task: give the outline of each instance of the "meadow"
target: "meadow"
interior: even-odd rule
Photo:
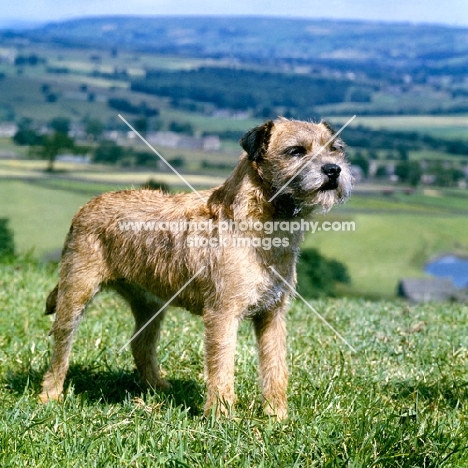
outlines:
[[[359,116],[359,124],[375,129],[382,129],[402,131],[407,131],[408,129],[425,134],[429,134],[441,138],[466,138],[466,132],[468,124],[468,116],[464,115],[408,115],[390,116]],[[339,122],[346,121],[349,117],[344,116],[340,118],[334,117],[330,120]]]
[[[236,359],[238,406],[232,418],[217,420],[202,416],[204,394],[202,321],[181,310],[173,310],[167,317],[161,338],[160,361],[173,388],[167,393],[144,391],[138,385],[129,349],[119,352],[133,331],[130,310],[119,298],[103,292],[90,307],[77,334],[63,402],[41,405],[37,398],[41,378],[50,358],[51,342],[47,335],[52,319],[43,315],[45,296],[58,279],[55,267],[19,258],[14,264],[0,264],[0,399],[0,466],[58,467],[69,466],[109,467],[119,466],[218,467],[460,467],[468,465],[468,337],[468,309],[466,305],[449,304],[412,306],[398,301],[368,301],[361,299],[328,299],[311,303],[357,349],[355,355],[345,346],[299,301],[294,302],[288,316],[288,359],[291,377],[289,391],[290,416],[284,423],[278,423],[262,415],[257,382],[255,342],[249,322],[242,323]]]
[[[167,173],[121,171],[102,166],[82,167],[58,162],[56,176],[44,176],[44,161],[2,161],[0,168],[0,217],[9,217],[20,257],[13,262],[0,264],[0,414],[0,466],[60,467],[64,466],[271,467],[462,467],[468,465],[468,308],[466,304],[437,304],[411,305],[395,298],[396,281],[402,276],[421,276],[424,263],[433,255],[445,251],[468,251],[466,236],[467,192],[460,190],[417,190],[411,194],[370,185],[357,190],[350,201],[317,221],[355,221],[355,232],[317,232],[308,236],[304,245],[319,248],[322,254],[346,263],[352,282],[339,290],[343,297],[311,301],[312,306],[358,351],[354,354],[298,300],[293,302],[288,317],[288,359],[291,375],[289,394],[290,416],[283,424],[261,415],[254,337],[249,322],[242,323],[236,357],[238,406],[230,420],[202,416],[204,398],[202,321],[177,308],[167,316],[160,346],[160,362],[173,388],[165,393],[140,388],[129,349],[119,352],[131,335],[133,327],[129,307],[118,297],[104,291],[90,306],[76,338],[63,402],[42,406],[37,400],[41,378],[50,360],[52,340],[47,336],[53,318],[43,315],[45,298],[59,277],[56,265],[36,261],[53,252],[59,252],[74,212],[96,194],[138,185],[151,178],[173,177]],[[188,175],[197,188],[216,185],[222,177]]]
[[[461,190],[429,191],[421,189],[409,195],[396,191],[393,195],[382,194],[381,188],[366,186],[367,192],[357,191],[345,205],[336,207],[328,215],[316,217],[316,221],[352,221],[356,224],[353,232],[324,232],[308,233],[304,246],[317,248],[327,257],[338,259],[348,267],[352,282],[341,289],[343,294],[373,298],[390,298],[394,296],[399,279],[403,277],[422,276],[425,263],[435,255],[447,252],[467,253],[466,218],[468,211],[468,194]],[[57,168],[64,171],[53,177],[44,177],[41,169],[44,163],[40,161],[25,161],[0,164],[0,174],[11,179],[0,180],[0,216],[9,218],[19,252],[24,253],[32,250],[34,256],[41,258],[55,252],[55,258],[60,250],[74,213],[92,197],[104,191],[125,189],[137,186],[153,178],[166,183],[179,191],[181,182],[174,174],[165,173],[114,171],[104,168],[85,169],[62,163]],[[224,177],[189,175],[185,177],[198,188],[212,187],[222,182]]]

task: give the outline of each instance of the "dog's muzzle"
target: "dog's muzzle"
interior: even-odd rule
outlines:
[[[322,186],[320,190],[335,190],[338,186],[338,179],[341,172],[340,166],[333,164],[324,164],[321,169],[322,173],[326,175],[328,179]]]

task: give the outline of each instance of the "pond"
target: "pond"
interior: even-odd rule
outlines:
[[[445,255],[434,260],[426,264],[424,272],[437,277],[450,277],[456,287],[461,288],[468,287],[468,260],[454,255]]]

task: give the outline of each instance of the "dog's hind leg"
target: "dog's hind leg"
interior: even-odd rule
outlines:
[[[69,269],[62,269],[60,281],[57,288],[52,291],[47,300],[47,312],[52,313],[55,309],[56,317],[51,332],[54,339],[54,348],[50,366],[44,377],[42,385],[42,391],[39,397],[42,402],[59,399],[62,393],[64,382],[69,365],[69,360],[74,334],[87,305],[98,291],[101,281],[99,273],[92,270],[91,265],[87,264],[85,273],[74,266]]]
[[[46,310],[45,314],[48,315],[53,314],[56,312],[58,293],[58,283],[55,287],[49,294],[46,301]]]
[[[162,309],[163,302],[139,286],[119,281],[110,285],[114,289],[125,298],[130,305],[135,321],[135,329],[130,345],[137,369],[142,383],[153,388],[167,389],[170,388],[170,384],[161,378],[157,357],[157,346],[160,335],[160,329],[165,313],[165,309]]]

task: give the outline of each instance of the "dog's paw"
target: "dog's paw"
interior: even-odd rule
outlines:
[[[146,378],[147,379],[141,379],[141,383],[144,387],[156,390],[160,390],[165,391],[169,390],[173,387],[172,386],[169,381],[166,380],[158,377],[154,377],[150,379]]]
[[[64,396],[60,393],[44,391],[40,393],[38,397],[39,401],[43,404],[45,404],[51,401],[62,401],[63,397]]]
[[[166,391],[171,389],[172,387],[172,386],[169,381],[162,379],[158,379],[153,385],[153,387],[157,389]]]
[[[263,408],[265,415],[269,416],[277,420],[278,421],[284,421],[288,416],[287,409],[286,405],[275,405],[270,402],[265,402]]]
[[[214,414],[215,418],[225,417],[232,418],[234,414],[234,409],[235,403],[237,399],[235,395],[230,395],[226,397],[221,397],[217,395],[208,396],[204,409],[204,413],[205,417],[209,417]]]

